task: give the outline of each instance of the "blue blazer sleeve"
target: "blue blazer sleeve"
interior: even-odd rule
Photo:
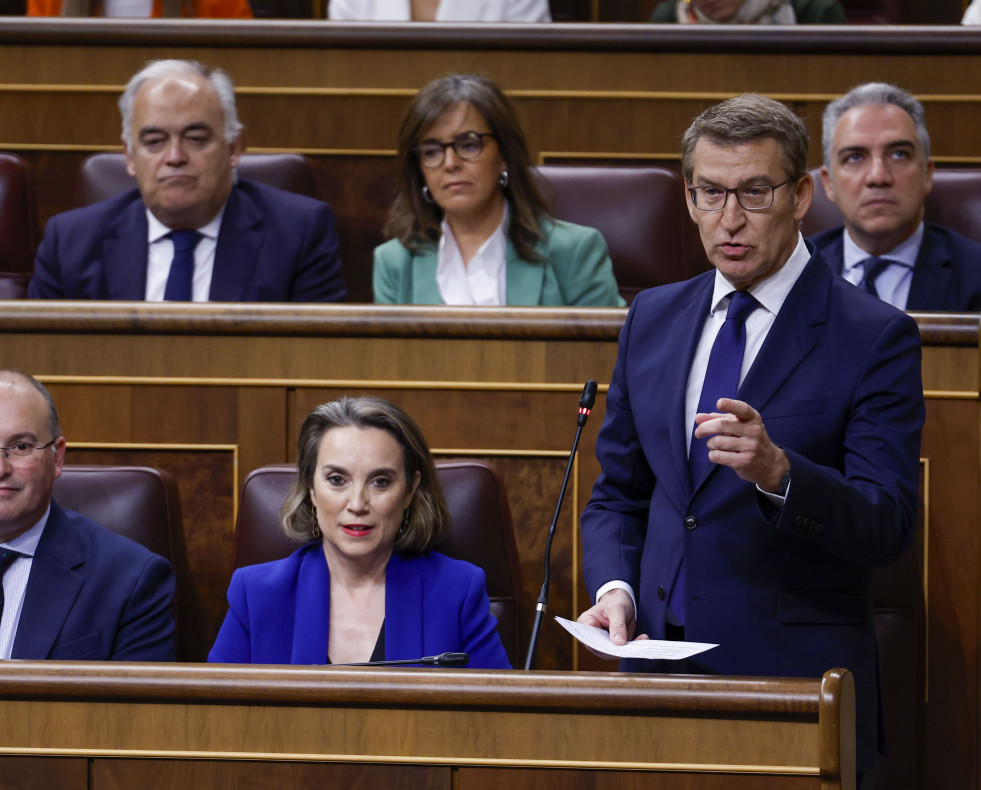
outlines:
[[[252,658],[251,636],[249,624],[248,606],[243,575],[237,569],[233,574],[227,594],[229,608],[207,660],[212,663],[239,663],[246,664],[253,663]]]

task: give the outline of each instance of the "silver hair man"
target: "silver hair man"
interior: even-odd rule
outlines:
[[[244,126],[239,122],[236,108],[233,81],[222,69],[210,69],[196,61],[168,59],[152,61],[130,79],[118,102],[122,120],[122,139],[127,148],[132,144],[132,117],[135,98],[140,89],[147,81],[168,76],[185,74],[202,77],[208,81],[215,90],[224,114],[224,134],[226,142],[233,143],[241,134]]]
[[[930,151],[930,142],[922,104],[907,92],[889,83],[871,82],[857,86],[843,96],[828,104],[823,114],[822,127],[823,163],[826,168],[830,168],[834,152],[834,134],[838,122],[845,113],[857,107],[871,105],[894,105],[905,111],[913,119],[924,162],[929,161]]]

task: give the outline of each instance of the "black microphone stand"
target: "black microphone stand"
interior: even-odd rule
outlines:
[[[563,503],[574,459],[583,429],[595,402],[597,383],[593,380],[588,380],[585,385],[581,395],[576,434],[568,460],[556,508],[549,528],[545,550],[544,563],[544,581],[537,601],[533,626],[529,645],[525,661],[524,670],[530,670],[533,666],[542,625],[547,608],[550,582],[550,555],[560,513]]]

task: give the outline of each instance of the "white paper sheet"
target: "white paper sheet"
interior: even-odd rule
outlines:
[[[579,641],[595,652],[609,658],[631,658],[676,660],[686,658],[718,646],[717,644],[656,640],[635,640],[621,646],[613,644],[606,630],[592,626],[581,624],[556,616],[555,620]]]

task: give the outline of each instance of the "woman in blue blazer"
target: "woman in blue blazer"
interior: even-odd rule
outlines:
[[[598,230],[552,219],[532,175],[526,140],[512,105],[493,81],[477,75],[452,75],[430,82],[414,97],[400,128],[398,146],[400,183],[385,232],[395,238],[375,249],[373,275],[374,297],[377,303],[491,305],[545,305],[622,306],[606,243]]]
[[[306,544],[283,560],[242,568],[234,572],[228,593],[229,611],[207,660],[224,663],[323,664],[416,658],[447,652],[468,652],[472,668],[511,668],[490,613],[483,570],[430,550],[450,527],[450,518],[429,449],[418,427],[404,412],[382,398],[345,398],[317,407],[305,420],[298,439],[298,477],[282,508],[283,526],[289,536]]]

